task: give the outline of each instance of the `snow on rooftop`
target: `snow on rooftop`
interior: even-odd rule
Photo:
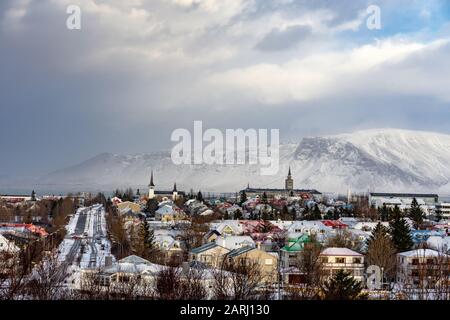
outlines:
[[[361,256],[363,255],[359,253],[350,249],[346,248],[330,247],[331,248],[326,248],[326,249],[322,251],[321,255],[334,256]]]

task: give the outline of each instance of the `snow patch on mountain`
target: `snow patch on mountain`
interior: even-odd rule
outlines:
[[[108,190],[118,187],[145,187],[148,183],[150,169],[154,170],[157,189],[170,189],[175,181],[180,189],[232,192],[244,189],[249,182],[251,187],[270,188],[282,188],[289,167],[291,165],[295,188],[314,188],[321,191],[344,192],[349,188],[355,191],[368,191],[429,192],[450,192],[450,135],[395,129],[378,129],[361,131],[345,134],[303,138],[298,144],[281,144],[280,149],[280,170],[276,176],[261,176],[259,165],[174,165],[171,160],[169,151],[130,155],[102,154],[75,166],[52,173],[40,179],[39,184],[75,186]]]

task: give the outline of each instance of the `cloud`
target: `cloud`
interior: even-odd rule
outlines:
[[[303,26],[291,26],[283,30],[281,29],[274,29],[270,32],[264,36],[264,37],[256,46],[257,49],[264,51],[273,51],[289,49],[296,46],[299,42],[307,38],[312,33],[310,26]]]
[[[435,68],[430,67],[436,56],[443,56],[442,51],[447,52],[449,40],[445,39],[436,40],[429,43],[420,43],[403,39],[388,39],[377,41],[372,44],[363,45],[349,50],[320,53],[300,59],[292,59],[286,62],[275,64],[261,63],[246,67],[213,74],[210,80],[215,86],[239,92],[244,95],[251,96],[260,103],[274,104],[278,105],[286,102],[319,100],[326,97],[347,96],[366,94],[382,94],[386,91],[399,94],[421,94],[448,101],[449,96],[446,89],[449,83],[442,77],[437,76]],[[450,66],[446,64],[440,67],[449,71]],[[428,84],[424,85],[422,79],[428,79]],[[413,78],[407,77],[409,73]]]
[[[450,67],[447,62],[449,29],[444,27],[448,22],[442,12],[443,1],[380,0],[385,30],[370,32],[364,28],[365,8],[373,1],[283,0],[256,1],[252,0],[39,0],[2,0],[0,4],[0,91],[0,140],[9,151],[0,158],[0,167],[8,167],[12,171],[44,171],[74,163],[100,152],[140,152],[169,147],[171,130],[180,127],[190,128],[193,120],[203,119],[205,124],[221,128],[256,127],[283,128],[282,135],[299,136],[329,130],[334,132],[359,126],[374,114],[375,102],[367,103],[367,99],[376,98],[384,104],[376,118],[370,120],[370,126],[382,126],[389,119],[387,111],[410,105],[412,100],[426,102],[423,109],[434,110],[428,122],[445,119],[441,107],[449,101],[447,76]],[[70,31],[65,28],[67,5],[79,5],[82,10],[82,31]],[[417,126],[417,120],[406,119],[403,126]],[[398,19],[405,11],[409,14],[408,19]],[[324,113],[332,115],[332,119],[322,120]],[[434,24],[431,32],[428,24],[431,20]]]

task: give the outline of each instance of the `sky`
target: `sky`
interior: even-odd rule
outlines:
[[[193,120],[202,120],[205,128],[279,128],[282,141],[299,141],[301,137],[386,127],[423,130],[450,133],[450,58],[450,0],[356,0],[352,1],[310,0],[1,0],[0,9],[0,178],[43,174],[78,163],[103,152],[138,153],[171,148],[170,133],[177,128],[193,129]],[[68,5],[78,5],[81,10],[81,30],[69,30],[66,26]],[[381,10],[381,30],[367,29],[368,5],[377,5]]]

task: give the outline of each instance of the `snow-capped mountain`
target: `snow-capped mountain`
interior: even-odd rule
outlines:
[[[276,176],[261,176],[258,165],[185,165],[177,166],[172,163],[169,151],[132,155],[102,154],[78,165],[55,172],[40,179],[41,185],[56,185],[86,187],[107,190],[118,187],[145,187],[148,183],[151,167],[154,172],[156,189],[170,189],[176,180],[179,189],[233,192],[245,188],[248,182],[251,187],[271,188],[282,188],[290,165],[296,188],[312,188],[328,192],[344,192],[349,188],[355,191],[371,191],[428,192],[450,192],[450,135],[394,129],[379,129],[354,132],[347,134],[303,138],[298,144],[283,144],[280,148],[280,170]]]

